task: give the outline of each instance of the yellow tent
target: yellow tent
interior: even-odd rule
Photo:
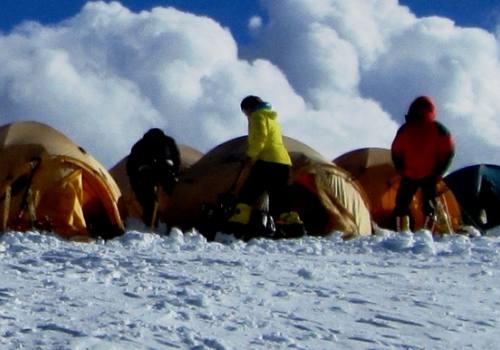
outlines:
[[[142,210],[141,206],[137,200],[130,184],[126,169],[126,163],[129,156],[126,156],[110,169],[110,173],[120,188],[122,195],[118,203],[118,207],[122,218],[125,220],[130,217],[140,219],[142,216]],[[178,145],[181,160],[180,169],[180,176],[184,173],[197,161],[202,157],[202,153],[194,148],[184,145]],[[158,211],[160,219],[164,217],[165,213],[168,208],[170,201],[168,195],[162,191],[160,194]]]
[[[313,149],[302,143],[291,138],[285,137],[284,142],[291,156],[293,164],[291,194],[291,206],[295,208],[303,218],[308,233],[312,235],[326,235],[336,230],[344,232],[344,237],[348,238],[360,235],[371,234],[371,219],[360,188],[343,169],[337,167]],[[166,212],[165,221],[172,226],[177,226],[186,229],[200,225],[203,218],[201,210],[203,203],[215,203],[219,194],[226,193],[234,182],[238,174],[245,155],[246,143],[246,137],[240,137],[220,145],[209,152],[191,167],[186,173],[181,176],[172,196],[172,204]]]
[[[110,238],[123,233],[123,225],[117,207],[120,191],[113,179],[103,166],[83,149],[74,144],[71,140],[58,131],[46,125],[35,122],[18,122],[0,127],[0,209],[1,227],[3,231],[9,229],[18,230],[37,229],[50,230],[66,238],[87,237],[100,236],[104,238]]]
[[[391,216],[395,206],[396,196],[401,179],[393,165],[390,150],[382,148],[364,148],[351,151],[337,158],[333,162],[349,172],[353,177],[363,188],[369,199],[370,210],[373,220],[381,227],[395,229],[395,219]],[[462,223],[460,207],[452,192],[442,180],[438,185],[438,217],[440,224],[435,227],[435,233],[446,233],[459,230]],[[421,191],[418,191],[412,202],[410,207],[413,229],[417,230],[423,227],[425,220],[422,210],[422,198]],[[448,222],[443,221],[446,216]]]

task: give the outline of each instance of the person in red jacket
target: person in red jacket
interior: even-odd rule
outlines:
[[[427,96],[420,96],[412,102],[405,117],[406,121],[398,130],[391,148],[392,159],[396,169],[402,177],[396,200],[396,205],[393,213],[397,221],[397,229],[409,230],[409,221],[410,205],[416,191],[421,187],[423,198],[423,210],[426,217],[426,228],[430,230],[434,222],[436,186],[449,166],[454,156],[454,140],[448,129],[436,120],[437,111],[433,100]]]

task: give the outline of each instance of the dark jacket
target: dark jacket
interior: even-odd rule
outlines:
[[[133,190],[137,192],[145,189],[145,187],[153,187],[160,184],[169,194],[173,189],[178,175],[180,164],[180,154],[178,148],[174,139],[166,135],[159,129],[154,128],[148,131],[132,148],[126,164],[127,171]]]

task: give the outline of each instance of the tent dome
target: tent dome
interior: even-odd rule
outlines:
[[[461,207],[463,219],[465,224],[472,225],[480,229],[489,229],[500,225],[500,216],[498,213],[500,206],[500,166],[491,164],[476,164],[459,169],[446,176],[444,180],[454,193]]]
[[[27,121],[0,126],[0,201],[0,212],[2,216],[2,229],[17,229],[22,230],[30,228],[47,229],[68,238],[79,236],[98,236],[110,238],[123,232],[123,225],[117,207],[120,190],[109,173],[98,161],[60,132],[42,123]]]

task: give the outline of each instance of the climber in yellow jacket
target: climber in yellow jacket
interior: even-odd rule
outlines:
[[[263,193],[267,192],[269,196],[269,213],[276,219],[290,221],[300,221],[296,213],[289,213],[285,211],[286,206],[285,191],[291,175],[291,159],[284,144],[280,125],[277,120],[278,116],[269,103],[263,101],[259,96],[246,96],[241,103],[241,109],[248,120],[248,144],[245,163],[235,187],[238,201],[234,215],[228,221],[241,224],[248,224],[252,208]]]

